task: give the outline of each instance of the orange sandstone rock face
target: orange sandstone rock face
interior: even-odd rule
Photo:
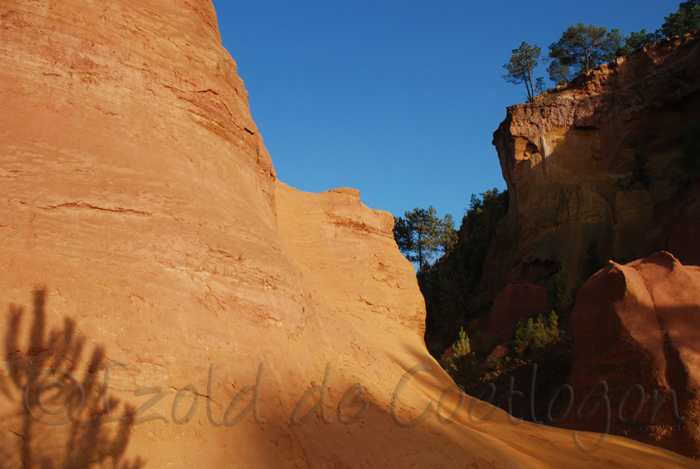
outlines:
[[[596,454],[583,454],[573,445],[571,432],[526,424],[512,425],[502,411],[464,397],[465,408],[450,426],[436,417],[435,406],[453,383],[426,351],[422,338],[424,309],[411,264],[401,256],[392,240],[390,215],[363,207],[355,190],[343,189],[314,195],[302,193],[277,182],[270,158],[248,110],[247,95],[231,58],[221,45],[212,4],[207,0],[69,2],[9,0],[0,5],[0,255],[0,458],[3,468],[76,467],[493,467],[589,467],[614,464],[620,467],[691,467],[692,462],[673,453],[613,437]],[[458,403],[455,391],[440,410],[445,417]],[[404,429],[427,408],[425,422]],[[581,437],[589,447],[597,435]]]
[[[425,330],[425,310],[422,296],[417,288],[413,267],[397,249],[393,235],[393,216],[387,212],[373,211],[361,203],[359,190],[345,188],[314,194],[301,192],[279,181],[275,185],[278,208],[278,221],[280,233],[295,261],[326,308],[352,317],[359,306],[363,312],[363,319],[376,326],[377,340],[393,334],[402,334],[397,328],[410,331],[417,337],[422,337]],[[423,348],[421,341],[413,346]]]
[[[700,436],[698,415],[700,410],[700,349],[698,342],[700,335],[700,267],[684,266],[668,253],[662,252],[626,265],[612,263],[589,280],[579,292],[577,304],[572,315],[572,330],[574,341],[574,355],[570,382],[577,395],[583,396],[601,380],[607,381],[609,401],[612,407],[611,432],[652,443],[695,458],[700,457]],[[569,427],[594,431],[606,427],[606,412],[598,412],[584,423],[572,418],[567,423]],[[590,402],[602,402],[603,388],[597,387]]]
[[[683,169],[680,164],[682,135],[689,120],[700,121],[700,38],[697,34],[663,41],[591,71],[555,92],[543,94],[532,103],[510,107],[506,119],[493,136],[510,196],[510,205],[506,224],[500,232],[486,262],[483,283],[494,295],[513,279],[543,280],[560,263],[574,276],[583,277],[586,247],[592,238],[597,242],[601,259],[636,260],[650,228],[659,228],[652,223],[655,207],[659,208],[677,193]],[[640,184],[630,185],[635,149],[644,152],[649,157],[648,170],[652,185],[646,189]]]

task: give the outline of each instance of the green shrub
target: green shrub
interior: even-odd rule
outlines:
[[[507,213],[509,200],[507,191],[503,193],[494,188],[479,195],[473,195],[469,206],[462,220],[461,238],[452,249],[436,262],[419,270],[417,274],[418,283],[426,304],[426,337],[440,336],[450,340],[456,338],[460,327],[466,327],[470,321],[487,313],[490,308],[492,299],[480,285],[484,262],[501,223]]]
[[[568,273],[565,269],[561,269],[558,273],[551,277],[548,281],[545,289],[548,308],[553,311],[558,312],[559,314],[571,308],[571,299],[568,293],[566,285],[567,277]]]
[[[505,359],[497,358],[491,354],[487,359],[484,365],[485,368],[490,371],[501,371],[504,367],[504,363]]]
[[[577,292],[583,285],[582,279],[576,278],[569,289],[567,286],[567,279],[568,273],[566,269],[562,269],[547,281],[545,290],[548,308],[556,313],[563,323],[567,323],[576,302]]]
[[[558,328],[558,317],[554,311],[551,311],[550,315],[546,318],[539,314],[536,319],[531,318],[527,319],[521,319],[516,326],[512,343],[512,349],[518,356],[522,357],[527,354],[537,354],[543,350],[547,345],[556,341],[560,338],[561,334]]]
[[[483,375],[479,360],[476,355],[471,349],[469,339],[465,331],[462,328],[459,333],[459,339],[452,345],[453,351],[453,355],[446,360],[445,369],[455,382],[466,386],[470,386],[480,380]]]

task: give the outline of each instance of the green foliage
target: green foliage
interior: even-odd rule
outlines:
[[[626,55],[640,49],[645,45],[655,42],[661,39],[660,35],[657,33],[647,33],[645,28],[638,32],[631,32],[628,37],[624,38],[625,44],[616,51],[616,56],[621,56]]]
[[[700,0],[690,0],[680,4],[678,10],[665,17],[665,21],[661,28],[654,32],[647,32],[645,28],[638,32],[631,32],[628,37],[623,37],[624,41],[624,45],[617,50],[616,55],[620,56],[628,54],[642,48],[644,45],[659,41],[665,37],[671,37],[689,32],[694,30],[700,28]]]
[[[463,329],[460,329],[459,338],[452,346],[454,352],[451,358],[456,359],[465,356],[469,355],[471,352],[470,341],[466,333]]]
[[[453,351],[452,356],[447,359],[445,365],[445,369],[455,382],[468,386],[478,381],[484,375],[480,367],[480,362],[475,353],[471,350],[468,336],[462,328],[459,333],[459,339],[452,345]]]
[[[628,37],[621,33],[619,29],[612,28],[606,35],[607,46],[609,50],[607,53],[607,60],[604,59],[603,62],[608,62],[614,60],[616,57],[620,56],[619,52],[626,44]]]
[[[446,338],[454,338],[461,327],[466,327],[471,319],[487,312],[491,304],[491,300],[480,286],[483,269],[483,265],[499,226],[508,209],[508,194],[494,189],[472,197],[470,206],[462,220],[461,238],[452,249],[437,262],[418,271],[418,283],[425,299],[427,312],[426,323],[427,334],[431,335],[442,330]]]
[[[454,226],[454,221],[451,214],[446,214],[439,223],[438,235],[435,241],[439,251],[443,253],[447,252],[453,248],[457,241],[458,237],[458,233]]]
[[[517,84],[524,83],[526,87],[527,93],[528,101],[532,101],[539,90],[544,91],[544,84],[541,79],[537,79],[537,85],[533,85],[533,71],[539,65],[539,61],[541,57],[541,49],[538,45],[532,46],[524,41],[519,48],[512,50],[512,56],[509,62],[503,66],[508,73],[501,77],[510,83]]]
[[[687,125],[685,131],[684,139],[681,147],[683,155],[682,160],[683,167],[685,171],[688,182],[692,181],[700,172],[700,125],[694,121],[690,121]]]
[[[418,284],[425,301],[426,309],[426,336],[430,335],[435,331],[441,329],[444,325],[443,321],[445,320],[440,313],[440,299],[441,283],[440,273],[438,267],[439,261],[420,270],[416,274]]]
[[[495,236],[499,223],[507,215],[509,199],[507,191],[500,192],[496,188],[483,192],[479,197],[472,194],[469,208],[462,220],[462,226],[466,231],[470,249],[476,253],[470,266],[475,269],[480,280],[482,267],[492,241]]]
[[[634,150],[634,164],[629,186],[633,186],[638,183],[645,189],[650,189],[651,181],[647,168],[649,160],[647,154],[639,150]]]
[[[598,245],[595,239],[591,238],[589,241],[586,251],[585,263],[584,264],[584,269],[586,273],[586,277],[589,278],[603,268],[603,264],[600,259],[598,252]]]
[[[449,251],[457,239],[457,233],[454,227],[452,216],[448,214],[441,220],[437,215],[437,211],[431,205],[428,210],[416,208],[411,212],[405,212],[405,217],[394,217],[395,226],[393,231],[396,242],[402,253],[412,262],[418,262],[419,268],[423,268],[430,263],[437,253]]]
[[[570,81],[571,77],[592,69],[603,63],[611,62],[616,56],[616,52],[623,46],[624,38],[616,28],[608,32],[606,27],[587,26],[581,23],[569,27],[562,35],[558,42],[549,45],[549,56],[552,60],[549,68],[550,78],[555,82]]]
[[[558,84],[564,84],[570,81],[575,77],[574,72],[569,65],[563,64],[560,60],[556,59],[552,59],[547,71],[552,81]]]
[[[700,28],[700,0],[690,0],[680,4],[678,10],[665,18],[665,22],[656,34],[666,37],[671,37],[689,32],[694,30]]]
[[[535,95],[538,95],[547,91],[551,91],[549,90],[544,81],[544,78],[540,77],[539,76],[536,80],[535,87]]]
[[[547,304],[550,310],[562,312],[570,308],[571,304],[566,285],[567,271],[563,269],[548,280],[545,291],[546,292]]]
[[[484,369],[490,371],[502,371],[506,364],[506,363],[510,357],[507,356],[502,359],[494,356],[490,355],[485,362],[483,366]]]
[[[570,288],[567,288],[567,281],[568,273],[566,269],[562,269],[549,279],[546,285],[545,290],[547,300],[548,308],[553,311],[565,322],[567,322],[576,302],[577,292],[584,283],[579,279],[575,279]]]
[[[527,354],[537,354],[543,350],[549,344],[558,340],[562,335],[558,328],[558,316],[553,310],[546,319],[541,314],[535,318],[521,319],[516,326],[514,330],[514,337],[511,343],[512,350],[519,356],[522,357]]]

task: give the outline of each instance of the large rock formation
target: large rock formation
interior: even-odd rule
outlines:
[[[684,266],[668,253],[662,252],[623,266],[612,262],[588,281],[579,292],[579,298],[572,316],[572,327],[574,342],[572,370],[570,382],[576,395],[583,396],[594,389],[591,402],[602,402],[603,388],[595,385],[602,379],[607,383],[609,400],[612,408],[611,431],[676,451],[696,458],[700,456],[700,297],[700,267]],[[584,422],[571,418],[566,423],[567,427],[595,431],[605,427],[608,417],[602,404],[597,412]]]
[[[686,36],[667,39],[591,71],[556,91],[544,94],[531,103],[509,107],[506,119],[493,135],[510,198],[509,213],[486,262],[482,283],[494,294],[510,281],[524,278],[539,281],[562,265],[574,276],[583,276],[586,248],[591,238],[597,242],[600,258],[631,261],[638,258],[654,216],[654,210],[674,196],[682,186],[681,144],[685,127],[690,120],[700,120],[700,32]],[[651,180],[650,188],[631,181],[635,150],[645,153],[649,159],[647,167]],[[665,247],[670,249],[677,245],[672,241]],[[662,221],[664,214],[660,212],[656,218]]]
[[[0,380],[0,458],[3,468],[90,467],[594,467],[691,467],[693,462],[668,451],[613,437],[596,453],[583,454],[573,445],[570,431],[509,422],[504,412],[464,396],[466,408],[450,426],[429,412],[425,423],[409,428],[394,421],[412,419],[454,384],[427,353],[422,339],[424,310],[411,264],[401,256],[391,238],[391,217],[361,205],[358,192],[343,189],[316,195],[302,193],[277,182],[269,156],[249,112],[246,93],[233,61],[221,45],[210,0],[5,1],[0,6],[0,203],[0,335],[3,356]],[[392,394],[406,372],[419,364],[429,364],[406,384],[392,418]],[[459,393],[453,391],[441,414],[456,407]],[[585,435],[582,442],[590,447],[599,436]],[[299,399],[316,389],[308,402]]]

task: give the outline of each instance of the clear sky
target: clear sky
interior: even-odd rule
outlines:
[[[525,101],[525,85],[511,85],[501,78],[512,51],[524,41],[541,46],[544,53],[569,25],[580,22],[619,29],[626,34],[643,29],[654,31],[662,25],[664,16],[678,9],[679,0],[496,1],[482,2],[462,0],[214,0],[223,42],[235,61],[250,97],[251,111],[269,151],[280,180],[304,191],[319,192],[339,187],[359,188],[364,204],[399,215],[416,207],[435,206],[440,216],[451,212],[458,226],[472,194],[491,188],[506,189],[491,136],[505,116],[507,106]],[[546,77],[545,65],[538,74]]]

